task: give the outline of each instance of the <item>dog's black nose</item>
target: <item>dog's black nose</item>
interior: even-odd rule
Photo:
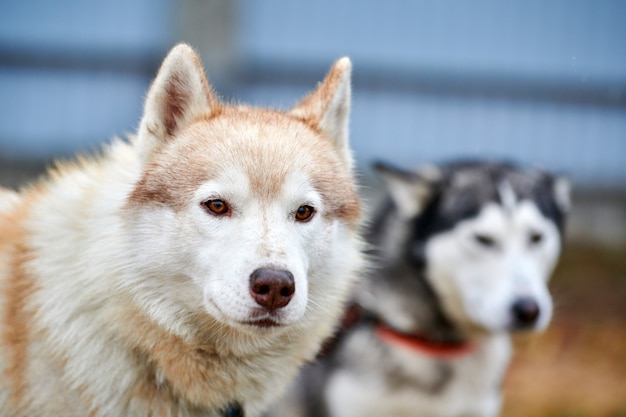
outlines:
[[[256,302],[261,306],[272,312],[289,304],[295,292],[295,284],[293,275],[290,271],[268,268],[258,268],[250,275],[250,293]]]
[[[522,327],[530,326],[534,324],[537,320],[539,316],[540,310],[538,303],[533,298],[527,297],[517,299],[512,306],[512,311],[517,324]]]

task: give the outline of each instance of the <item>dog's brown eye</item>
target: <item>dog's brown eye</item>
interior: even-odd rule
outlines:
[[[203,206],[212,214],[219,216],[225,215],[229,213],[229,208],[226,202],[222,200],[218,199],[210,200],[203,203]]]
[[[531,232],[529,236],[529,241],[532,245],[536,245],[542,242],[543,238],[543,235],[539,232]]]
[[[300,222],[306,222],[310,220],[313,216],[315,212],[314,208],[308,205],[301,205],[297,210],[295,214],[295,219]]]

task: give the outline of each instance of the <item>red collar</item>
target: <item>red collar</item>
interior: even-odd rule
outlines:
[[[412,335],[401,333],[383,324],[378,324],[375,328],[375,334],[382,340],[392,345],[418,353],[440,359],[450,359],[462,357],[470,354],[476,350],[476,343],[472,341],[459,342],[455,343],[439,343],[431,341],[417,335]]]

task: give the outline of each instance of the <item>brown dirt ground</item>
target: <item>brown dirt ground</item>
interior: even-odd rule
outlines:
[[[517,336],[514,340],[515,346],[514,358],[504,383],[505,400],[502,417],[626,417],[626,248],[603,248],[570,244],[565,249],[553,278],[551,287],[555,302],[555,317],[548,330],[542,334]]]

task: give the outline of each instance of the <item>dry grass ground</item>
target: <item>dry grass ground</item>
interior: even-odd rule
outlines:
[[[607,249],[570,244],[565,249],[551,285],[556,305],[554,321],[544,334],[519,336],[515,340],[516,353],[505,382],[505,404],[502,417],[626,417],[626,248],[615,248]]]

